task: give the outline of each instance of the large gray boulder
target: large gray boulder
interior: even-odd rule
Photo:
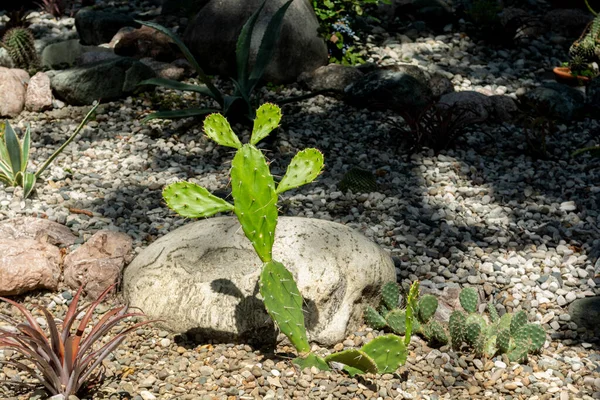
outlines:
[[[235,76],[235,49],[238,36],[243,26],[251,15],[261,4],[263,0],[196,0],[196,4],[201,5],[200,10],[190,22],[184,34],[184,41],[198,59],[201,65],[210,71],[229,76]],[[264,80],[275,83],[293,82],[302,72],[310,72],[327,63],[328,58],[326,45],[318,33],[319,24],[309,1],[301,0],[293,2],[286,12],[273,57],[265,72]],[[250,54],[251,64],[254,62],[266,27],[273,14],[284,4],[286,0],[271,0],[266,3],[253,32]]]
[[[82,58],[84,58],[86,53],[105,53],[109,57],[117,57],[114,54],[112,49],[95,46],[85,46],[81,44],[78,39],[73,39],[51,44],[45,47],[41,55],[41,62],[42,66],[52,69],[65,69],[77,65],[81,65]]]
[[[421,109],[434,99],[426,73],[417,66],[405,64],[400,64],[389,68],[376,70],[363,76],[345,89],[346,100],[349,104],[359,107],[378,109],[388,109],[396,111],[410,109]]]
[[[554,82],[548,82],[525,93],[522,97],[522,102],[531,109],[538,113],[546,116],[564,121],[570,121],[580,116],[585,106],[585,97],[582,92],[566,85]]]
[[[97,45],[110,42],[114,35],[122,28],[126,26],[139,26],[134,21],[133,17],[120,13],[113,13],[102,11],[97,11],[90,8],[85,8],[78,11],[75,17],[75,25],[81,41],[82,45]]]
[[[194,334],[197,340],[239,340],[265,343],[275,339],[273,324],[263,306],[258,289],[258,281],[262,264],[235,217],[219,217],[191,223],[159,239],[138,255],[124,271],[123,284],[124,295],[130,304],[143,310],[149,317],[163,320],[164,327],[176,332]],[[341,341],[362,323],[362,313],[365,305],[376,303],[380,287],[386,282],[396,280],[395,269],[392,259],[374,243],[346,226],[323,220],[288,217],[279,217],[272,257],[284,264],[293,274],[305,301],[306,319],[310,340],[325,345],[331,345]]]
[[[52,71],[47,72],[51,79],[51,85],[57,97],[72,105],[90,105],[96,100],[108,101],[120,98],[134,92],[139,82],[156,76],[152,69],[139,61],[131,58],[116,58],[102,61],[58,72]]]

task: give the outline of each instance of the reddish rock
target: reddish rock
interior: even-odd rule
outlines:
[[[132,239],[125,234],[111,231],[99,231],[90,238],[87,242],[65,257],[64,264],[64,279],[66,284],[74,289],[85,283],[85,294],[94,299],[98,297],[103,290],[114,283],[119,281],[124,266],[130,262],[133,256],[132,251]]]
[[[67,247],[75,243],[76,238],[72,233],[70,229],[63,225],[46,219],[30,217],[20,217],[0,222],[0,237],[4,239],[13,239],[15,240],[23,238],[34,239],[38,241],[61,247]]]
[[[39,289],[57,290],[60,277],[60,250],[55,246],[32,239],[22,238],[18,239],[0,239],[0,296],[16,295]]]
[[[12,69],[0,67],[0,116],[14,117],[20,114],[23,109],[24,109],[27,85],[29,81],[29,76],[26,71],[19,69]]]
[[[37,72],[30,80],[27,88],[25,100],[25,108],[30,111],[39,112],[52,108],[52,101],[53,97],[50,82],[50,78],[43,72]]]
[[[168,36],[156,30],[146,26],[134,30],[126,29],[117,33],[111,42],[114,46],[114,50],[115,54],[122,56],[134,57],[139,59],[149,57],[162,62],[171,62],[178,58],[176,47]]]

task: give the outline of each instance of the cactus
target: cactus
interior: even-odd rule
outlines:
[[[449,323],[449,329],[452,345],[455,349],[459,349],[461,344],[465,340],[466,326],[466,316],[463,312],[459,311],[453,311],[450,316]]]
[[[473,323],[466,326],[464,338],[467,343],[472,346],[475,345],[476,342],[481,332],[481,327],[478,323]]]
[[[38,65],[38,57],[35,48],[34,37],[31,31],[27,28],[18,27],[8,30],[4,35],[2,41],[2,47],[4,47],[17,68],[29,69]]]
[[[496,324],[499,320],[499,316],[496,308],[494,304],[490,301],[489,301],[487,305],[489,316],[490,314],[490,319],[493,324]]]
[[[337,352],[325,357],[325,362],[338,362],[348,366],[354,370],[358,370],[364,373],[378,373],[378,367],[375,361],[368,355],[364,351],[356,349],[348,349],[338,352]]]
[[[407,350],[403,341],[398,336],[391,334],[376,337],[361,348],[361,351],[368,355],[377,364],[377,372],[382,373],[392,373],[396,371],[398,367],[406,362],[407,356]]]
[[[352,168],[345,174],[340,182],[339,181],[338,188],[343,192],[351,191],[354,193],[368,193],[377,191],[377,184],[375,175],[369,171],[358,168]]]
[[[459,296],[459,300],[461,305],[465,311],[469,313],[473,313],[477,312],[478,296],[477,291],[473,288],[467,287],[469,288],[464,288],[461,292]]]
[[[205,189],[192,183],[180,182],[170,185],[164,189],[163,196],[168,206],[178,213],[187,217],[206,217],[219,212],[234,211],[246,236],[250,241],[263,264],[259,282],[259,288],[268,313],[279,328],[290,340],[302,357],[297,363],[308,365],[323,366],[324,362],[315,356],[308,357],[310,346],[307,339],[302,306],[303,301],[292,275],[283,264],[272,259],[272,251],[277,221],[277,208],[278,192],[264,156],[254,145],[267,136],[280,122],[281,112],[277,106],[270,104],[263,104],[257,111],[250,143],[242,144],[234,133],[229,123],[222,115],[214,114],[207,117],[204,122],[204,129],[207,136],[219,144],[237,149],[231,165],[231,178],[233,205],[211,194]],[[287,182],[286,190],[313,181],[323,169],[323,156],[317,149],[308,149],[301,152],[294,158],[297,164],[310,164],[309,168],[290,168],[280,183]]]
[[[419,301],[418,305],[419,319],[421,322],[426,323],[432,318],[436,311],[438,306],[438,300],[433,295],[427,294],[422,297]]]
[[[399,303],[400,291],[398,285],[394,282],[387,282],[382,288],[382,303],[387,309],[391,310],[397,308]]]
[[[364,314],[367,324],[375,329],[381,329],[388,325],[387,324],[386,319],[381,316],[376,310],[369,306],[365,308]]]
[[[507,329],[503,329],[498,332],[496,342],[498,349],[501,353],[507,353],[510,349],[510,342],[511,338],[510,331]]]
[[[581,74],[584,70],[592,68],[592,63],[596,61],[597,62],[600,57],[600,15],[597,15],[594,19],[585,29],[580,37],[570,46],[569,51],[570,58],[569,65],[573,73]]]
[[[511,318],[510,329],[511,335],[514,336],[521,328],[527,324],[527,316],[525,312],[526,311],[521,310],[513,315],[512,320]]]

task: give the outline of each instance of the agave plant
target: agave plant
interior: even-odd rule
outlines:
[[[172,32],[166,28],[156,23],[143,21],[135,21],[141,24],[153,28],[166,35],[177,45],[187,60],[197,73],[202,85],[187,84],[173,80],[161,78],[153,78],[140,82],[139,85],[154,85],[176,90],[196,92],[209,97],[218,103],[220,108],[192,108],[180,110],[161,111],[150,114],[145,118],[144,122],[158,118],[168,119],[198,116],[221,111],[227,115],[234,103],[241,101],[245,102],[247,116],[250,120],[254,119],[254,106],[252,102],[252,94],[256,86],[262,77],[268,64],[272,58],[280,29],[286,12],[293,0],[289,0],[277,10],[267,25],[253,68],[249,70],[249,59],[252,33],[259,16],[267,0],[265,0],[261,5],[251,16],[243,27],[237,41],[236,52],[237,80],[233,80],[235,88],[233,95],[225,95],[217,89],[203,70],[184,43]]]
[[[83,285],[76,293],[62,322],[56,320],[46,308],[40,306],[36,307],[45,315],[48,334],[25,307],[11,300],[4,298],[0,299],[16,307],[26,320],[22,322],[1,313],[0,318],[14,328],[0,327],[0,348],[11,349],[22,356],[26,361],[17,361],[16,359],[0,360],[0,365],[5,364],[30,374],[40,382],[51,395],[74,395],[88,382],[98,381],[102,374],[95,372],[105,358],[125,340],[127,334],[141,326],[155,321],[142,321],[127,328],[111,338],[107,337],[110,331],[122,321],[130,317],[142,316],[142,313],[130,313],[126,305],[111,309],[94,325],[87,329],[94,311],[115,285],[110,286],[90,305],[78,308],[79,300],[82,293]],[[77,315],[86,311],[74,332],[73,328]]]
[[[30,127],[28,126],[22,140],[19,139],[8,121],[5,124],[4,134],[0,138],[0,181],[8,186],[22,186],[24,191],[23,197],[27,198],[33,190],[36,181],[52,162],[78,134],[88,121],[95,113],[98,103],[91,109],[74,132],[49,158],[35,173],[27,172],[30,152]]]

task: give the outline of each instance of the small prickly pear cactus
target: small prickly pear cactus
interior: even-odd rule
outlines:
[[[418,299],[418,286],[412,286],[414,299],[406,301],[406,309],[399,309],[399,289],[396,283],[391,282],[386,284],[382,288],[382,298],[379,312],[371,307],[367,307],[364,314],[365,322],[373,328],[378,330],[388,328],[396,334],[401,335],[410,336],[407,332],[407,314],[411,311],[411,323],[410,332],[419,334],[425,337],[431,344],[442,345],[448,343],[448,336],[444,326],[432,319],[438,307],[438,301],[433,295],[427,294]]]
[[[272,251],[277,221],[277,202],[279,194],[313,181],[321,173],[323,166],[323,156],[317,149],[306,149],[296,154],[280,182],[276,184],[263,153],[254,146],[280,124],[281,111],[278,106],[266,103],[257,110],[250,143],[242,144],[231,128],[229,122],[220,114],[209,115],[204,122],[204,130],[207,136],[219,144],[236,149],[231,168],[231,179],[233,204],[210,194],[205,188],[186,182],[177,182],[166,187],[163,192],[163,196],[168,206],[182,216],[193,218],[208,217],[218,212],[233,211],[236,215],[246,236],[250,241],[263,264],[259,282],[259,289],[269,314],[279,328],[290,340],[302,356],[310,353],[310,346],[307,339],[302,306],[303,301],[293,277],[283,264],[272,259]],[[320,358],[306,357],[303,361],[320,367],[324,364]]]
[[[4,34],[2,41],[2,45],[7,51],[17,68],[28,69],[36,66],[38,62],[37,52],[35,48],[34,37],[32,33],[28,28],[17,27],[9,30]]]
[[[473,288],[467,287],[462,290],[459,296],[460,303],[464,310],[471,314],[477,312],[478,300],[478,295],[477,291]]]

